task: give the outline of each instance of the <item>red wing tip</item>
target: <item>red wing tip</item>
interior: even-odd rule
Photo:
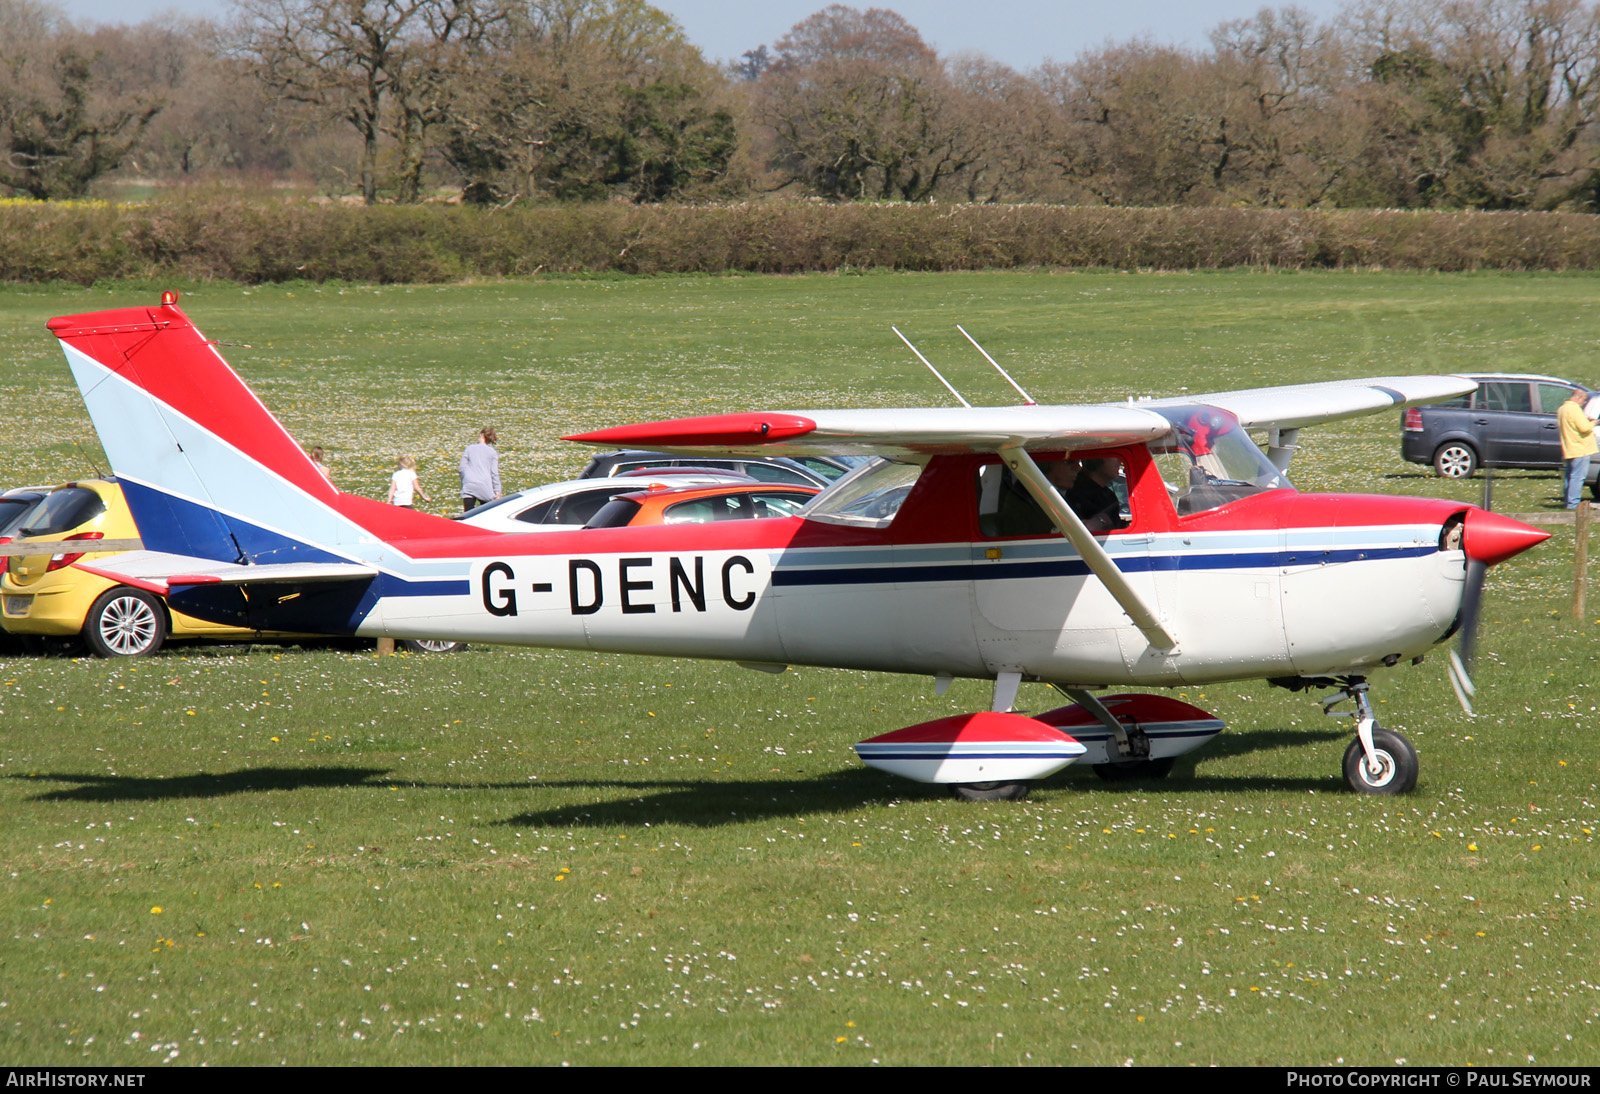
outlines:
[[[798,415],[745,413],[670,420],[623,426],[567,436],[562,439],[583,443],[638,448],[654,445],[683,446],[744,445],[776,442],[807,434],[816,428],[816,422]]]
[[[169,586],[188,585],[215,584],[221,583],[221,578],[215,575],[173,575],[164,579]]]

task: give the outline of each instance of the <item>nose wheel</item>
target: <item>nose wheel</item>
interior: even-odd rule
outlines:
[[[1416,752],[1406,736],[1374,725],[1371,731],[1373,751],[1369,757],[1360,736],[1351,742],[1344,756],[1343,771],[1347,787],[1359,793],[1382,795],[1399,795],[1414,789],[1419,768]]]
[[[1392,796],[1406,793],[1414,789],[1419,771],[1419,763],[1415,749],[1405,735],[1381,727],[1376,721],[1368,695],[1368,684],[1364,678],[1353,678],[1338,692],[1323,701],[1325,713],[1334,716],[1345,716],[1329,708],[1347,699],[1356,703],[1357,735],[1345,752],[1342,768],[1345,781],[1351,791],[1366,794]]]

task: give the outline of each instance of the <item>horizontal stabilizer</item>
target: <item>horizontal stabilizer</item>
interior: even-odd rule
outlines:
[[[219,584],[240,585],[267,583],[298,583],[356,581],[375,577],[379,571],[374,567],[350,563],[309,562],[254,565],[243,565],[184,555],[160,552],[139,551],[75,564],[78,568],[101,577],[166,596],[173,587]]]

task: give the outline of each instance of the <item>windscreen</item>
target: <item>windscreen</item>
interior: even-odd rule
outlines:
[[[1180,516],[1210,511],[1246,496],[1271,490],[1294,488],[1285,475],[1269,461],[1233,414],[1212,406],[1173,408],[1151,408],[1173,423],[1173,431],[1149,444],[1153,457]]]

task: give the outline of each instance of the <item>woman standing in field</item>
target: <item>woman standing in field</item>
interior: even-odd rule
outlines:
[[[479,505],[498,498],[502,495],[498,454],[493,446],[497,440],[496,431],[491,427],[485,427],[478,433],[478,442],[466,447],[460,462],[461,491],[463,511],[469,511]]]
[[[414,493],[419,493],[424,500],[431,503],[432,499],[422,488],[416,470],[416,461],[413,456],[406,454],[398,458],[398,469],[392,474],[387,501],[391,504],[414,509]]]

